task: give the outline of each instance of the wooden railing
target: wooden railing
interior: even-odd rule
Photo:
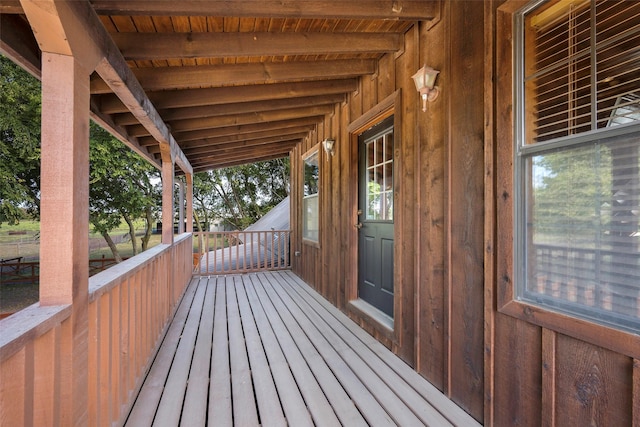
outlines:
[[[605,311],[615,311],[618,315],[640,318],[640,290],[638,284],[640,257],[636,251],[573,248],[561,245],[535,244],[535,258],[531,261],[536,267],[536,282],[531,285],[529,289],[537,293],[570,303],[599,308]]]
[[[239,231],[194,233],[194,275],[234,274],[270,270],[280,270],[290,268],[289,230],[271,230],[267,231]]]
[[[88,381],[88,426],[109,426],[121,421],[144,377],[161,338],[192,275],[192,234],[182,234],[173,245],[159,245],[89,279],[88,331],[84,339],[88,342],[88,364],[86,377]],[[61,371],[61,361],[68,357],[73,326],[71,305],[41,307],[35,304],[0,321],[0,424],[9,426],[30,425],[72,425],[70,394],[61,385],[61,380],[69,374]]]

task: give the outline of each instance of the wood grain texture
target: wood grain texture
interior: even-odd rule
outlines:
[[[541,328],[499,313],[496,317],[495,334],[495,368],[494,372],[495,394],[492,398],[494,402],[494,425],[501,426],[518,426],[541,425],[542,361],[541,355],[542,349]]]
[[[230,84],[237,85],[252,85],[309,79],[316,80],[325,78],[342,79],[358,76],[364,74],[373,74],[375,70],[373,60],[362,59],[352,60],[333,60],[315,64],[311,68],[308,63],[300,62],[272,63],[257,64],[251,63],[180,67],[146,68],[139,68],[134,71],[135,79],[149,91],[164,91],[168,90],[218,87]],[[108,84],[102,80],[94,79],[91,84],[91,94],[105,94],[113,92],[113,84]]]
[[[395,315],[394,322],[396,352],[408,365],[415,366],[415,275],[414,266],[417,261],[414,256],[416,237],[414,229],[415,217],[420,204],[416,204],[416,191],[417,181],[415,167],[415,158],[420,146],[416,140],[416,123],[419,118],[415,103],[415,88],[411,77],[419,67],[418,29],[414,25],[405,35],[405,46],[404,53],[395,59],[396,90],[400,90],[403,94],[396,99],[394,107],[394,272],[394,311]]]
[[[557,425],[556,415],[557,389],[556,385],[557,373],[557,333],[544,328],[542,331],[542,422],[544,426],[553,427]]]
[[[483,98],[483,74],[473,71],[483,69],[483,27],[471,23],[483,21],[484,10],[482,2],[448,2],[448,40],[450,52],[458,52],[451,59],[449,73],[451,84],[449,88],[447,154],[446,175],[447,183],[448,249],[447,272],[449,337],[449,394],[479,420],[483,419],[484,401],[484,373],[483,284],[484,243],[483,239],[484,221],[484,194]],[[456,101],[462,99],[466,100],[462,104]]]
[[[444,292],[445,256],[445,146],[447,134],[444,118],[445,112],[446,94],[442,93],[442,99],[429,104],[427,111],[420,114],[417,123],[417,140],[420,147],[417,171],[419,182],[417,189],[417,198],[421,207],[416,216],[416,231],[419,235],[417,251],[420,260],[416,264],[418,285],[417,334],[416,342],[418,371],[440,390],[444,390],[446,373],[445,364],[446,357],[445,336],[447,332],[445,322],[446,308]],[[446,26],[442,23],[428,30],[424,24],[420,26],[420,62],[442,70],[445,63],[445,52],[440,49],[427,49],[423,47],[444,45],[444,41]],[[410,96],[415,106],[420,104],[416,91],[410,92],[405,96]]]
[[[217,2],[212,4],[196,2],[178,3],[162,1],[151,2],[147,0],[124,1],[120,0],[102,0],[94,2],[94,6],[99,13],[134,15],[152,15],[205,16],[231,17],[244,16],[253,17],[257,16],[278,18],[297,17],[319,17],[331,19],[340,18],[360,19],[364,18],[377,19],[387,19],[391,18],[406,20],[428,20],[437,15],[437,1],[405,0],[399,5],[395,2],[390,0],[385,1],[361,0],[357,2],[331,1],[324,0],[320,1],[283,2],[270,0],[249,1],[245,0],[241,2],[229,1]],[[7,10],[14,11],[18,5],[13,4],[8,0]]]
[[[557,390],[556,409],[557,425],[608,425],[617,426],[632,425],[633,360],[623,355],[562,335],[558,335],[557,349],[556,384]]]
[[[632,400],[633,404],[632,413],[632,421],[633,425],[640,425],[640,360],[634,358],[633,363],[633,383]]]
[[[496,243],[496,199],[495,178],[496,156],[495,113],[497,107],[494,83],[496,72],[495,49],[496,9],[499,4],[499,0],[484,1],[484,53],[485,57],[484,78],[484,189],[484,248],[485,252],[484,263],[484,389],[484,425],[493,425],[495,417],[492,397],[495,393],[495,382],[494,378],[495,362],[495,324],[496,310],[495,299],[496,265],[495,249]]]
[[[365,33],[347,32],[337,33],[301,32],[289,33],[257,32],[233,33],[177,32],[160,34],[156,33],[113,33],[113,38],[126,60],[179,58],[220,57],[234,56],[241,52],[245,56],[260,56],[338,54],[371,53],[391,52],[400,49],[401,35],[390,33]]]

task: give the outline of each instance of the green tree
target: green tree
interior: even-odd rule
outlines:
[[[90,221],[94,229],[104,237],[116,260],[121,260],[117,247],[109,233],[120,225],[122,219],[127,223],[134,255],[139,252],[134,224],[137,219],[144,219],[146,225],[142,243],[142,251],[147,248],[153,224],[153,212],[159,198],[159,190],[154,183],[158,178],[157,170],[103,129],[92,122],[90,144]]]
[[[41,122],[41,95],[40,82],[5,57],[0,55],[0,225],[5,222],[11,225],[18,223],[25,211],[35,218],[39,218],[40,144]]]
[[[564,240],[568,234],[577,240],[592,240],[608,228],[610,218],[612,182],[611,171],[611,152],[605,145],[583,147],[566,152],[562,151],[550,153],[537,157],[534,161],[534,171],[539,177],[534,179],[534,213],[538,231],[548,236],[561,236]]]
[[[197,218],[210,223],[214,218],[220,220],[226,225],[235,229],[243,229],[250,225],[270,210],[287,196],[289,189],[289,159],[277,159],[268,161],[221,169],[200,173],[194,175],[194,212]]]

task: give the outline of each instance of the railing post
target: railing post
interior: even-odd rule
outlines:
[[[88,404],[88,247],[89,139],[89,72],[72,56],[43,52],[42,69],[41,225],[40,264],[40,305],[45,306],[72,304],[71,325],[62,329],[60,383],[61,403],[60,413],[62,425],[86,425]]]
[[[186,232],[193,232],[193,174],[187,173],[185,174],[186,180]],[[208,231],[207,229],[202,231]]]
[[[173,244],[174,235],[173,228],[174,206],[174,164],[170,159],[164,160],[163,158],[161,176],[162,174],[162,243],[167,244]]]

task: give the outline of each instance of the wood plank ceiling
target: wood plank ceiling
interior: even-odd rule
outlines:
[[[326,114],[332,113],[336,103],[344,102],[347,93],[358,89],[358,79],[376,73],[376,62],[383,54],[403,51],[403,34],[416,20],[432,20],[439,12],[440,3],[436,1],[343,0],[339,1],[161,0],[92,0],[91,4],[145,92],[193,168],[194,172],[287,156],[292,148],[312,132]],[[160,149],[158,143],[98,74],[91,77],[92,114],[95,119],[150,160],[159,165]],[[37,76],[40,68],[40,51],[18,0],[2,0],[0,7],[0,50]]]

